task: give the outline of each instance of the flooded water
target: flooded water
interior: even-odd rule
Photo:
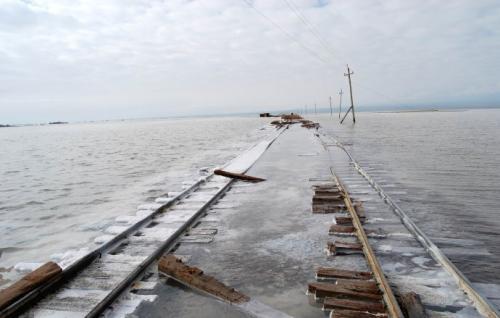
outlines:
[[[327,134],[346,144],[348,149],[360,164],[382,187],[415,222],[445,253],[471,281],[478,283],[500,284],[500,110],[471,110],[451,112],[377,113],[358,113],[355,127],[350,123],[338,124],[338,118],[333,119],[329,116],[317,116]]]
[[[235,118],[212,118],[109,122],[6,128],[0,129],[0,177],[0,286],[8,283],[15,275],[12,267],[19,262],[43,262],[48,260],[52,254],[84,246],[111,224],[116,216],[134,214],[138,205],[151,202],[155,198],[169,191],[181,191],[183,187],[194,183],[200,176],[200,168],[221,165],[236,156],[262,137],[259,128],[267,124],[270,120],[255,118]]]

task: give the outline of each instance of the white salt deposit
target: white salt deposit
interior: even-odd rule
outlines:
[[[102,235],[100,236],[99,236],[94,239],[94,243],[100,245],[105,243],[111,240],[116,236],[112,235]]]
[[[26,262],[23,262],[16,264],[14,267],[15,270],[20,273],[28,273],[34,270],[43,265],[43,263],[38,263],[32,262],[34,263]]]
[[[154,213],[154,211],[152,210],[139,210],[136,212],[136,216],[139,217],[144,218]]]
[[[123,215],[124,216],[119,216],[115,218],[115,221],[118,223],[134,224],[141,220],[143,218],[139,216]]]
[[[245,312],[249,313],[251,316],[256,317],[281,318],[292,318],[289,315],[281,311],[279,311],[255,299],[251,299],[250,301],[237,305],[239,307]]]
[[[165,197],[160,197],[156,199],[155,198],[155,203],[161,204],[165,204],[173,200],[173,198]]]
[[[135,310],[143,301],[152,302],[156,300],[158,296],[154,295],[139,295],[130,293],[126,293],[126,294],[117,300],[113,307],[112,307],[105,312],[103,316],[107,318],[119,318],[126,317],[135,311]]]
[[[112,234],[117,235],[123,232],[128,229],[128,226],[111,226],[107,228],[106,228],[105,232],[109,234]]]
[[[151,203],[149,204],[143,204],[138,206],[137,209],[140,210],[156,210],[162,206],[162,204],[155,203]]]
[[[84,247],[79,249],[69,250],[63,253],[55,254],[53,254],[50,258],[57,262],[59,266],[63,269],[64,269],[83,257],[89,253],[90,251],[88,247]]]

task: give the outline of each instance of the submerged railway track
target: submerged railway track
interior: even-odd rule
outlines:
[[[325,259],[321,261],[324,266],[316,269],[317,282],[309,284],[308,291],[322,300],[323,309],[331,312],[330,317],[408,317],[401,307],[401,293],[409,286],[422,293],[425,307],[431,312],[431,317],[451,317],[462,310],[470,312],[472,317],[478,317],[477,312],[487,317],[499,317],[498,313],[487,300],[477,294],[466,279],[418,229],[404,213],[362,169],[340,143],[335,142],[334,160],[330,160],[330,170],[324,184],[314,184],[313,213],[336,213],[328,234],[335,240],[326,244],[328,253],[346,256]],[[174,250],[181,241],[189,241],[198,234],[204,238],[216,232],[199,224],[208,211],[233,185],[234,180],[212,174],[201,179],[187,189],[171,198],[159,198],[161,203],[139,211],[135,217],[123,218],[121,225],[113,228],[114,235],[103,236],[101,246],[66,266],[62,272],[0,310],[0,318],[17,316],[32,317],[89,317],[112,316],[115,304],[148,274],[161,256]],[[245,173],[288,126],[285,126],[232,161],[223,168],[236,173]],[[310,142],[310,134],[293,126],[286,142]],[[281,156],[297,155],[283,144],[278,147]],[[315,133],[326,152],[331,157],[331,145]],[[444,300],[434,301],[431,297],[440,297],[451,289],[454,293]],[[429,254],[437,263],[417,264]],[[279,180],[269,180],[268,184],[279,187]],[[473,304],[467,301],[460,288],[467,293]],[[438,277],[431,282],[423,281],[433,275]],[[366,201],[367,213],[359,207]],[[356,190],[355,185],[360,185],[362,190]]]
[[[114,227],[113,232],[119,232],[116,236],[104,235],[105,242],[93,251],[81,257],[66,267],[56,276],[52,277],[36,288],[16,299],[7,306],[1,309],[0,317],[98,317],[110,309],[112,304],[146,273],[162,255],[174,249],[176,245],[193,228],[197,227],[197,220],[204,215],[208,208],[220,199],[230,187],[235,180],[212,174],[198,181],[182,192],[171,198],[162,198],[164,203],[149,206],[149,209],[139,210],[135,217],[128,218],[125,225]],[[284,130],[271,133],[271,136],[253,146],[244,153],[227,164],[224,168],[237,173],[245,173]]]

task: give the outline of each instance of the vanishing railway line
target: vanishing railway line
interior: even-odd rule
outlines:
[[[312,213],[333,213],[334,221],[328,232],[330,241],[325,243],[329,257],[321,259],[322,266],[316,269],[316,282],[309,282],[308,290],[323,306],[323,310],[330,311],[330,317],[404,317],[409,308],[401,306],[402,295],[410,288],[422,295],[423,303],[415,303],[421,312],[430,311],[432,317],[450,317],[460,310],[466,311],[473,316],[500,317],[488,301],[475,292],[468,282],[434,246],[361,168],[340,144],[328,144],[316,133],[325,151],[331,154],[329,175],[322,184],[313,184]],[[96,317],[112,313],[117,301],[150,272],[162,255],[176,249],[178,244],[198,235],[204,236],[215,231],[201,221],[211,207],[230,189],[234,179],[211,174],[172,198],[159,198],[162,203],[138,212],[136,216],[124,218],[125,225],[114,227],[115,236],[108,235],[101,245],[37,287],[2,308],[0,299],[0,317],[24,316],[29,317]],[[243,173],[247,171],[285,129],[280,129],[269,138],[259,143],[224,167],[228,172]],[[289,147],[290,143],[299,141],[306,145],[311,136],[302,129],[293,127],[283,138],[287,142],[281,142],[269,151],[292,158],[294,151]],[[280,173],[289,173],[278,169],[276,178],[265,183],[280,187]],[[438,298],[445,293],[445,299]]]

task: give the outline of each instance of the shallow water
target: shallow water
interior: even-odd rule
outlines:
[[[110,122],[7,128],[0,129],[0,178],[0,262],[0,285],[10,276],[8,272],[19,262],[42,262],[48,260],[51,254],[84,246],[111,224],[116,216],[134,214],[138,205],[149,202],[168,191],[181,191],[183,187],[195,182],[200,177],[199,168],[221,166],[261,138],[259,128],[268,123],[267,119],[235,117],[231,118],[208,118]]]
[[[416,223],[473,282],[500,284],[500,110],[470,110],[453,112],[377,113],[358,113],[355,127],[350,123],[338,124],[338,119],[327,116],[317,116],[325,132],[343,142],[359,163],[397,202]]]

